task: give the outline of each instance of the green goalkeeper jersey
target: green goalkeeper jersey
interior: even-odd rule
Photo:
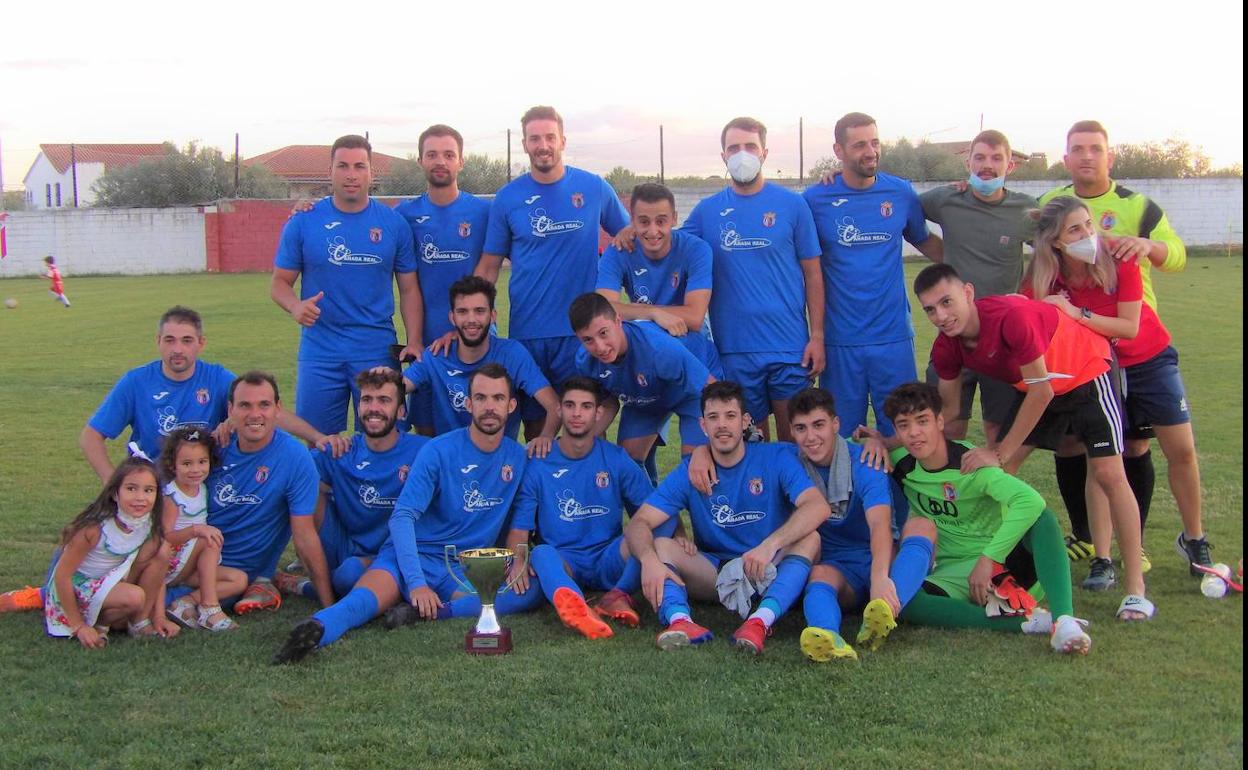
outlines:
[[[961,457],[973,447],[965,442],[947,441],[948,465],[936,471],[927,470],[901,447],[893,451],[893,478],[902,486],[912,514],[931,520],[938,530],[936,559],[964,559],[985,556],[1002,563],[1044,511],[1045,504],[1041,495],[1023,481],[997,467],[985,467],[968,474],[960,473]]]

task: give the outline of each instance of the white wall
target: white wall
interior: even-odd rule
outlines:
[[[0,263],[0,277],[39,275],[43,270],[43,257],[52,253],[65,276],[96,274],[141,274],[199,272],[206,270],[206,256],[203,206],[154,209],[102,209],[88,208],[17,212],[8,212],[6,232],[9,255]]]
[[[27,194],[28,207],[36,209],[48,209],[47,185],[52,185],[52,208],[57,208],[55,186],[60,183],[61,191],[61,208],[74,208],[74,187],[72,166],[68,166],[63,174],[58,172],[44,154],[40,153],[25,177],[24,184]],[[89,205],[95,200],[91,189],[93,184],[104,172],[104,164],[79,162],[77,166],[77,174],[79,207]]]

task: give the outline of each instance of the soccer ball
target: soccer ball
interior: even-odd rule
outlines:
[[[4,306],[9,309],[13,309],[17,307],[19,303],[17,299],[12,297],[4,299]]]

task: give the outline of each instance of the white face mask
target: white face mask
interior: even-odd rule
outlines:
[[[758,156],[743,150],[730,156],[727,160],[727,169],[732,179],[740,184],[749,184],[757,178],[761,170],[762,162]]]
[[[1069,256],[1089,264],[1094,264],[1095,262],[1098,250],[1098,236],[1094,234],[1075,242],[1064,245],[1063,250]]]

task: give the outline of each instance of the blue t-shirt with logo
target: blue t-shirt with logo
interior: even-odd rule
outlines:
[[[620,361],[608,364],[595,359],[583,346],[576,353],[577,370],[582,374],[595,380],[611,394],[620,396],[624,403],[651,411],[672,410],[681,405],[700,402],[701,393],[708,380],[709,370],[683,344],[652,322],[625,321],[621,324],[629,347]]]
[[[473,273],[482,252],[489,217],[490,203],[463,191],[447,206],[436,205],[425,195],[400,203],[395,209],[409,224],[412,231],[424,309],[423,344],[427,346],[453,328],[448,317],[450,309],[449,288],[456,281]]]
[[[830,185],[814,184],[803,193],[814,215],[822,252],[821,264],[825,287],[825,340],[828,345],[853,346],[905,341],[914,337],[902,260],[903,239],[917,245],[929,237],[921,203],[910,181],[880,172],[872,186],[861,191],[847,186],[839,173]]]
[[[445,545],[455,545],[459,550],[495,546],[508,518],[525,469],[526,453],[522,445],[506,437],[493,452],[483,452],[472,441],[467,428],[434,437],[419,452],[388,524],[402,578],[410,588],[426,584],[419,563],[420,554],[442,558]]]
[[[622,534],[623,518],[626,511],[630,513],[644,503],[653,490],[646,472],[621,448],[598,437],[588,455],[578,459],[570,459],[563,454],[556,441],[545,458],[529,460],[515,504],[512,529],[537,530],[543,542],[555,547],[571,561],[585,562],[600,552]]]
[[[865,509],[879,505],[891,506],[890,482],[887,474],[860,461],[863,449],[859,444],[846,443],[847,453],[850,464],[852,488],[848,505],[843,516],[835,505],[832,509],[832,516],[821,525],[818,530],[824,546],[858,549],[870,547],[870,528],[865,516]],[[814,466],[826,486],[830,469],[822,466]],[[797,447],[790,445],[795,459],[799,457]]]
[[[331,197],[326,197],[305,212],[294,215],[284,226],[275,259],[275,267],[300,272],[300,299],[307,299],[324,290],[325,296],[317,303],[322,313],[314,325],[302,328],[299,359],[312,361],[343,361],[390,357],[388,347],[397,341],[393,320],[394,310],[393,274],[417,271],[411,227],[395,210],[371,198],[363,212],[345,213],[336,208]]]
[[[403,376],[414,384],[416,390],[431,389],[433,400],[433,417],[435,433],[440,434],[470,425],[471,416],[468,410],[469,380],[474,371],[487,363],[500,363],[510,376],[517,391],[532,396],[550,385],[527,349],[515,340],[490,336],[488,351],[478,362],[465,364],[457,355],[461,344],[457,339],[446,354],[436,355],[426,352],[421,360],[411,363],[403,372]],[[506,427],[506,434],[513,439],[518,433],[521,420],[518,408],[509,418]]]
[[[614,291],[623,290],[633,303],[666,306],[683,306],[687,291],[712,290],[712,256],[710,246],[700,238],[678,230],[673,230],[670,252],[660,260],[650,260],[638,245],[630,253],[610,246],[605,249],[599,262],[596,288]]]
[[[399,435],[398,443],[386,452],[375,452],[369,448],[364,436],[357,433],[349,450],[336,459],[328,450],[311,449],[320,481],[331,488],[334,502],[334,512],[350,542],[350,554],[358,556],[376,556],[389,534],[388,522],[418,452],[431,439],[411,433]]]
[[[254,577],[290,538],[290,516],[310,516],[314,513],[319,489],[317,469],[307,449],[300,441],[280,430],[275,430],[270,444],[255,452],[244,452],[238,448],[237,436],[222,450],[219,463],[213,468],[206,482],[208,493],[208,524],[219,529],[223,535],[222,564],[243,570]]]
[[[183,381],[174,381],[164,375],[161,361],[157,360],[128,371],[115,385],[90,419],[88,425],[108,439],[116,438],[128,425],[131,429],[131,438],[148,456],[155,459],[159,454],[164,437],[179,427],[202,427],[212,431],[227,417],[229,386],[235,378],[234,373],[219,365],[198,360],[191,377]]]
[[[599,252],[599,227],[614,235],[628,223],[628,214],[611,187],[601,177],[568,165],[562,178],[551,184],[538,183],[529,173],[514,180],[498,191],[492,205],[483,252],[511,258],[512,270],[509,285],[510,311],[509,336],[518,340],[572,336],[566,311],[577,296],[594,290]]]
[[[713,290],[709,311],[719,353],[775,352],[800,355],[809,340],[806,312],[805,283],[800,261],[819,257],[819,244],[810,210],[800,195],[768,182],[757,194],[742,196],[729,187],[699,202],[684,223],[681,231],[700,237],[711,246],[713,254]]]
[[[747,442],[743,459],[732,468],[717,466],[718,481],[709,496],[700,493],[690,484],[688,470],[689,458],[685,458],[660,484],[647,503],[669,516],[677,516],[682,509],[689,511],[695,542],[700,549],[722,561],[738,557],[758,545],[786,521],[801,494],[813,485],[789,444],[780,443],[758,444]]]

